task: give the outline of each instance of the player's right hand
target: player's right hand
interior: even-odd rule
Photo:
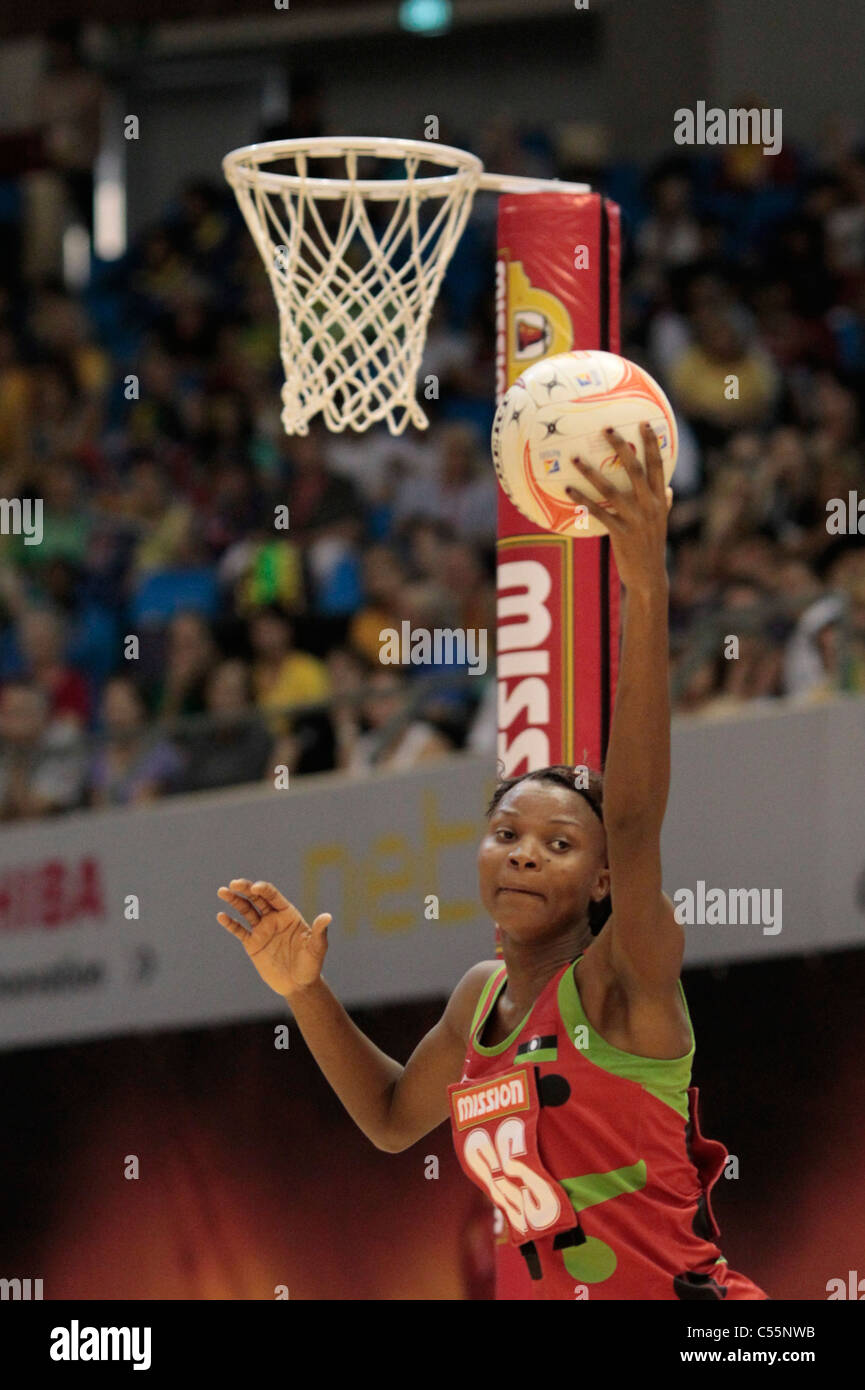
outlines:
[[[225,912],[217,913],[217,920],[243,943],[245,950],[262,979],[277,993],[285,998],[314,983],[319,978],[327,948],[326,929],[332,918],[328,913],[318,914],[310,928],[295,906],[289,902],[272,883],[233,878],[228,886],[218,888],[218,896],[235,908],[251,929],[246,929]]]

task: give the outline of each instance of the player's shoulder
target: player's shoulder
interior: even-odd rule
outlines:
[[[467,1002],[472,1000],[472,1011],[477,1003],[484,987],[491,977],[503,967],[504,963],[501,959],[491,959],[476,963],[467,970],[455,987],[451,999],[458,997]]]
[[[467,1041],[473,1016],[485,986],[491,978],[503,965],[503,961],[493,959],[476,963],[466,971],[453,990],[448,1003],[445,1016],[451,1029],[462,1039]]]

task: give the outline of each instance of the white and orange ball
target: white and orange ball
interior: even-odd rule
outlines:
[[[496,411],[491,438],[494,467],[503,490],[520,512],[541,529],[579,537],[606,535],[606,528],[566,494],[569,486],[588,498],[607,506],[596,489],[570,462],[575,456],[597,469],[619,491],[630,491],[630,479],[603,430],[611,426],[633,447],[642,466],[643,443],[639,425],[647,419],[658,437],[666,484],[670,483],[677,457],[678,435],[672,406],[658,383],[640,366],[614,353],[594,351],[571,351],[543,359],[526,370],[505,393]]]

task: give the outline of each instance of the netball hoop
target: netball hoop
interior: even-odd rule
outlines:
[[[588,185],[486,174],[478,157],[457,148],[431,142],[371,137],[327,137],[271,142],[239,148],[224,157],[223,168],[266,267],[279,310],[281,355],[284,371],[282,422],[287,434],[307,434],[309,420],[320,412],[328,429],[363,431],[382,419],[396,436],[410,423],[423,430],[429,422],[416,397],[416,382],[432,308],[446,269],[469,216],[475,192],[590,192]]]

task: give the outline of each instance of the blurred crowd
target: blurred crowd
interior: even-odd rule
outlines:
[[[279,420],[281,373],[273,298],[255,246],[226,186],[188,182],[119,263],[95,264],[88,288],[73,294],[57,279],[29,279],[12,256],[0,275],[0,498],[44,499],[42,544],[0,534],[0,820],[273,780],[277,765],[292,774],[411,767],[458,748],[495,752],[495,484],[487,453],[494,403],[494,214],[480,198],[436,303],[421,371],[441,383],[428,431],[331,435],[317,422],[306,437],[286,437]],[[700,151],[645,170],[614,162],[588,169],[550,135],[495,121],[484,132],[441,133],[442,141],[475,147],[490,169],[552,177],[589,177],[624,209],[622,351],[656,374],[673,400],[682,430],[670,526],[671,676],[675,711],[705,717],[761,702],[810,701],[865,689],[865,520],[836,536],[827,527],[827,501],[865,495],[865,151],[836,126],[813,149]],[[487,629],[487,673],[473,676],[466,664],[382,665],[381,632],[413,628]],[[288,507],[288,529],[273,524],[279,506]],[[728,656],[730,633],[739,638],[738,658]]]

